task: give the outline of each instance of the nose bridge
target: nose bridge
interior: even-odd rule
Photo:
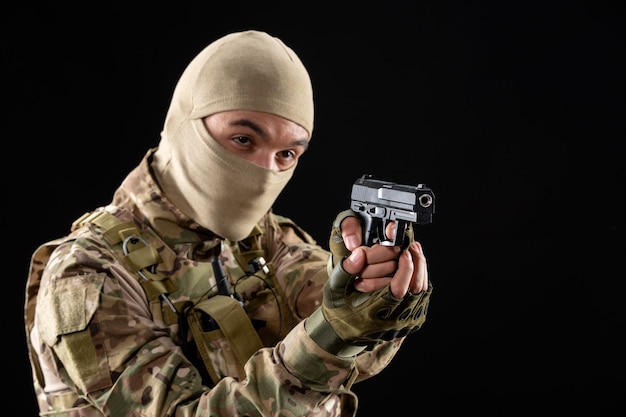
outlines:
[[[255,163],[263,168],[270,169],[275,171],[279,171],[279,168],[276,162],[274,151],[270,149],[262,149],[257,155],[255,159]]]

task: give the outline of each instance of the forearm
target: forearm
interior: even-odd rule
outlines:
[[[356,396],[345,388],[344,384],[354,372],[354,361],[350,359],[342,359],[324,352],[307,335],[301,322],[274,348],[264,348],[251,357],[245,367],[246,379],[243,383],[239,383],[230,378],[224,379],[202,398],[199,404],[215,410],[229,402],[237,408],[232,410],[237,412],[223,415],[251,415],[266,416],[270,415],[351,416],[350,410],[356,410]],[[237,403],[232,402],[237,398]]]
[[[145,408],[146,415],[157,415],[168,407],[177,416],[223,416],[246,415],[253,416],[284,415],[298,415],[319,416],[350,415],[349,410],[356,409],[356,396],[345,388],[346,383],[354,373],[355,361],[351,358],[340,358],[323,351],[309,338],[304,330],[303,322],[291,331],[287,337],[274,348],[263,348],[250,358],[245,366],[245,380],[240,382],[230,377],[224,378],[210,390],[197,384],[192,374],[183,366],[177,366],[172,357],[169,366],[161,367],[160,384],[170,384],[162,390],[168,392],[163,398],[166,404],[171,399],[170,405],[159,411]],[[128,402],[122,395],[120,400]]]
[[[264,416],[277,414],[323,416],[338,414],[341,406],[343,415],[357,404],[354,394],[345,389],[344,384],[354,372],[354,360],[338,358],[320,349],[306,334],[302,323],[274,348],[260,349],[245,365],[245,379],[240,382],[231,377],[225,377],[211,389],[203,386],[198,372],[169,338],[163,336],[143,345],[130,360],[119,374],[111,372],[112,382],[109,386],[89,392],[79,400],[79,391],[72,402],[85,405],[77,407],[86,415],[97,410],[106,416],[126,416],[129,410],[139,411],[144,415],[201,416],[216,416],[251,415]],[[82,381],[72,381],[78,385]],[[116,354],[110,350],[111,357]]]

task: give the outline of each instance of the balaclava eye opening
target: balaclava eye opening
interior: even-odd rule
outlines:
[[[313,92],[308,72],[296,54],[279,39],[259,31],[246,31],[227,35],[210,44],[195,57],[184,71],[175,89],[165,122],[158,148],[153,157],[152,168],[158,183],[169,200],[198,224],[224,238],[235,241],[245,238],[252,230],[254,226],[270,208],[293,174],[295,166],[288,170],[278,172],[255,165],[229,152],[209,135],[202,121],[208,115],[231,110],[245,110],[265,112],[280,116],[299,124],[311,134],[313,129]]]

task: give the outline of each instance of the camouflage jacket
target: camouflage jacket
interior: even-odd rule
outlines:
[[[222,241],[187,218],[164,197],[149,173],[149,152],[140,165],[131,172],[116,192],[111,204],[93,211],[110,213],[122,225],[140,228],[143,237],[153,234],[146,244],[161,262],[140,277],[118,241],[102,227],[86,221],[76,223],[69,235],[43,245],[33,254],[26,296],[25,316],[35,392],[42,415],[54,416],[351,416],[356,414],[357,396],[349,389],[352,384],[380,372],[396,353],[404,339],[383,343],[355,358],[340,358],[322,350],[310,339],[304,329],[304,320],[321,304],[323,283],[327,280],[328,253],[288,218],[268,212],[246,243]],[[243,359],[245,369],[233,360],[237,355],[236,347],[221,333],[206,337],[213,369],[219,380],[215,383],[202,371],[203,363],[181,312],[185,308],[216,295],[216,283],[209,260],[217,256],[221,259],[232,288],[254,327],[262,346]],[[242,263],[246,254],[263,254],[268,267],[251,274]],[[116,234],[122,236],[125,232],[116,228]],[[170,303],[180,314],[173,314]],[[249,340],[245,334],[239,340]]]

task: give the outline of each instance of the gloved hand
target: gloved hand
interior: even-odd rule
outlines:
[[[339,260],[351,254],[351,250],[361,245],[363,241],[362,229],[358,236],[349,236],[351,241],[345,243],[341,228],[342,222],[349,217],[353,217],[360,220],[360,216],[354,211],[349,209],[343,211],[338,214],[333,223],[329,240],[329,247],[332,254],[329,264],[328,275]],[[409,223],[404,231],[405,236],[403,240],[403,249],[406,249],[410,244],[414,242],[414,233],[412,223]],[[395,233],[395,224],[391,224],[386,230],[387,234],[391,236]]]
[[[332,255],[330,259],[329,258],[328,271],[329,275],[336,264],[344,258],[351,254],[351,250],[346,247],[341,230],[341,223],[348,217],[354,217],[359,219],[359,215],[352,210],[348,209],[343,211],[338,214],[333,223],[329,240],[329,248]],[[360,246],[362,239],[360,234],[358,243],[353,243],[352,247]]]
[[[345,211],[337,216],[331,234],[330,245],[333,256],[329,261],[329,279],[324,288],[324,304],[307,319],[306,328],[311,338],[324,349],[339,356],[353,356],[367,347],[382,341],[404,336],[419,329],[424,322],[432,288],[429,283],[427,290],[414,295],[408,291],[404,297],[398,298],[393,295],[389,283],[375,291],[366,293],[356,290],[353,283],[356,276],[347,272],[342,265],[343,260],[351,254],[344,243],[339,226],[346,217],[352,215],[358,218],[355,212]]]

